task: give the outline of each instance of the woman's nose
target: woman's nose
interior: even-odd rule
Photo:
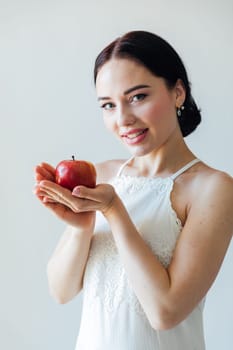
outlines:
[[[120,109],[117,118],[117,122],[119,126],[131,125],[135,123],[136,118],[133,113],[129,110],[125,109]]]

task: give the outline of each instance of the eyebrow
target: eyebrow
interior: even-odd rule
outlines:
[[[123,94],[126,95],[136,90],[144,88],[150,88],[150,86],[149,85],[139,84],[141,85],[137,85],[130,88],[126,90]],[[104,97],[98,97],[98,101],[103,100],[108,100],[112,98],[106,96]]]

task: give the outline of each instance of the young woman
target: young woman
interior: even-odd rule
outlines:
[[[112,160],[96,165],[98,176],[98,185],[93,189],[80,186],[71,191],[54,184],[54,168],[45,162],[36,167],[36,194],[43,204],[69,225],[48,264],[48,279],[51,293],[58,302],[67,303],[83,289],[84,295],[82,318],[76,350],[205,350],[202,315],[205,296],[217,275],[232,237],[233,225],[233,182],[230,176],[205,164],[195,156],[185,143],[184,138],[195,130],[201,119],[201,115],[192,96],[186,70],[179,56],[166,41],[154,34],[142,31],[132,31],[117,39],[105,48],[96,59],[95,70],[95,79],[97,94],[106,127],[125,144],[131,154],[128,160]]]

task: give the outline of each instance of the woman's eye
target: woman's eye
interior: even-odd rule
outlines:
[[[111,102],[107,103],[106,103],[102,105],[101,106],[102,109],[109,110],[113,109],[114,107],[113,103],[109,103]]]
[[[141,93],[136,95],[135,95],[130,98],[130,102],[135,102],[143,100],[146,96],[146,94]]]

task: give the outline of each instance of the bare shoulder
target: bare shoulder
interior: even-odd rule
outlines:
[[[192,185],[195,192],[200,194],[201,196],[206,194],[210,195],[212,192],[212,196],[217,194],[221,197],[227,195],[233,197],[233,179],[230,175],[225,172],[215,169],[205,164],[198,170],[196,178],[195,176]]]
[[[112,159],[114,160],[109,160],[99,163],[95,164],[96,169],[97,173],[97,183],[105,183],[109,181],[114,177],[115,177],[120,167],[126,160],[124,159]]]
[[[233,206],[233,178],[228,174],[222,171],[213,168],[203,162],[200,162],[195,165],[176,179],[174,189],[172,193],[172,204],[180,219],[183,224],[185,223],[190,213],[199,213],[208,207],[210,211],[214,207],[219,207],[220,205]]]
[[[233,189],[233,178],[228,174],[220,170],[214,168],[203,162],[199,162],[187,171],[182,174],[177,178],[176,183],[178,190],[187,198],[186,196],[190,197],[191,201],[195,199],[195,197],[200,199],[203,195],[217,192],[221,192],[223,195],[225,192],[232,195]]]
[[[192,189],[191,201],[189,209],[192,215],[196,216],[197,213],[203,213],[207,216],[212,220],[214,220],[218,217],[231,223],[231,228],[233,224],[232,208],[233,206],[233,178],[228,174],[222,171],[214,169],[204,164],[199,171],[194,178],[191,185]]]

